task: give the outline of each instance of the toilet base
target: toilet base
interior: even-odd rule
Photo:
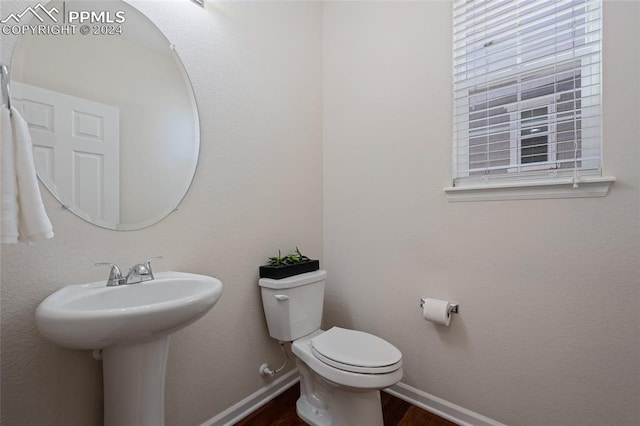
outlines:
[[[323,378],[314,372],[300,359],[295,359],[300,373],[300,389],[301,395],[296,404],[297,414],[306,422],[313,426],[383,426],[383,419],[380,393],[378,389],[361,389],[334,384]]]
[[[296,412],[301,419],[313,426],[331,426],[332,422],[331,416],[329,414],[326,409],[319,409],[315,407],[307,400],[306,396],[301,395],[296,403]]]

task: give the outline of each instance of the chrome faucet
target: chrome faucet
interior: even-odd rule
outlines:
[[[116,286],[124,284],[134,284],[147,281],[152,281],[154,277],[151,266],[151,260],[163,258],[159,256],[157,257],[153,257],[147,260],[143,263],[135,264],[129,271],[126,277],[123,277],[121,271],[117,265],[110,263],[95,263],[96,266],[111,266],[111,270],[107,282],[106,286]]]
[[[117,286],[125,283],[125,279],[123,277],[119,268],[116,264],[108,263],[95,263],[95,266],[110,266],[111,268],[109,276],[107,282],[106,286]]]

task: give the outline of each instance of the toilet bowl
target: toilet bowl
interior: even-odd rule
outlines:
[[[300,373],[301,395],[296,404],[298,415],[309,424],[320,426],[383,426],[380,390],[395,384],[402,379],[402,353],[387,341],[369,333],[337,327],[324,331],[320,329],[326,271],[316,271],[279,280],[260,279],[261,292],[270,335],[281,342],[289,341]]]
[[[302,419],[313,425],[368,425],[383,425],[379,390],[396,384],[402,379],[401,353],[389,343],[373,335],[353,330],[334,327],[326,332],[319,330],[292,343],[292,351],[296,357],[296,363],[301,375],[301,396],[297,403],[297,412]],[[353,339],[349,342],[343,341],[349,337]]]

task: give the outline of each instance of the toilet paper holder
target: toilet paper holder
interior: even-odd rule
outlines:
[[[458,313],[458,304],[450,304],[448,311],[448,313]],[[420,308],[423,308],[424,304],[426,300],[425,298],[421,298],[420,301]]]

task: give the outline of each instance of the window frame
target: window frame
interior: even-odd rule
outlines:
[[[510,158],[506,173],[489,176],[471,176],[472,169],[470,161],[471,151],[471,131],[469,127],[471,120],[456,122],[456,115],[470,114],[471,88],[465,97],[454,100],[453,107],[454,122],[453,161],[452,169],[453,185],[443,189],[451,201],[579,197],[605,196],[611,184],[615,181],[615,177],[602,177],[602,154],[601,113],[596,117],[583,117],[581,113],[585,108],[596,106],[601,110],[601,104],[597,99],[592,105],[588,86],[593,83],[592,78],[599,84],[597,93],[601,97],[601,58],[602,52],[600,47],[598,63],[591,63],[590,57],[585,61],[581,58],[578,67],[574,58],[569,70],[580,70],[577,74],[581,80],[580,97],[581,106],[577,109],[581,126],[579,132],[583,131],[585,121],[596,120],[600,138],[595,138],[599,148],[597,164],[590,162],[582,163],[582,157],[574,160],[574,168],[563,170],[557,157],[557,120],[559,114],[556,105],[560,92],[556,91],[530,99],[531,105],[508,112],[509,116]],[[521,162],[523,140],[528,138],[521,134],[522,113],[540,107],[547,108],[547,164],[534,164],[526,165]],[[520,70],[517,66],[508,74],[502,73],[499,79],[482,84],[485,88],[498,87],[501,82],[515,81],[518,86],[528,77],[544,71],[543,65],[537,69]],[[467,145],[466,149],[460,147],[456,133],[466,134]],[[602,27],[601,4],[598,26]],[[590,71],[593,66],[599,67],[597,74]],[[520,104],[522,92],[518,89],[517,94]],[[583,135],[580,139],[580,147],[575,149],[582,149]],[[594,148],[594,143],[590,142],[586,148]],[[590,41],[589,36],[585,36],[585,41]],[[484,46],[492,46],[491,42]],[[582,164],[577,167],[578,160]]]

